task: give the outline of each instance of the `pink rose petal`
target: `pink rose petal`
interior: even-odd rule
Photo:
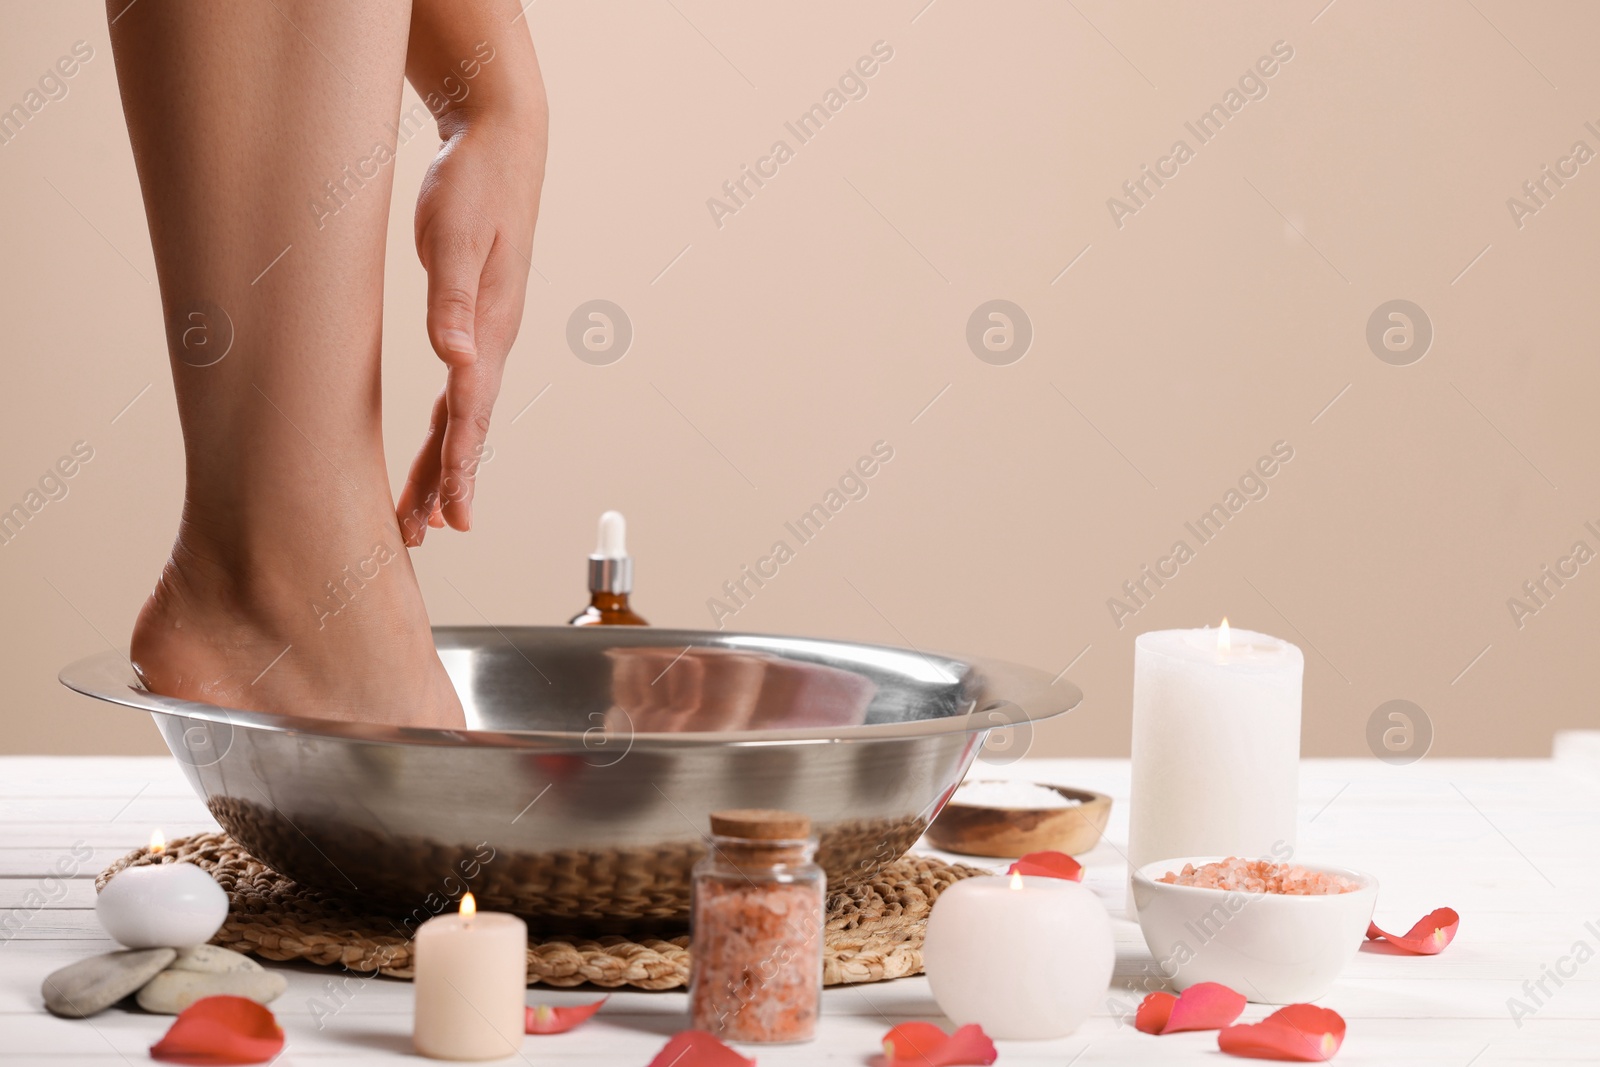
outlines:
[[[873,1067],[956,1067],[993,1064],[998,1056],[994,1045],[978,1024],[967,1024],[948,1035],[936,1025],[924,1022],[908,1022],[895,1026],[882,1039],[883,1055],[872,1058]]]
[[[742,1056],[709,1033],[697,1030],[688,1030],[674,1034],[650,1062],[647,1067],[755,1067],[756,1061]]]
[[[1294,1004],[1280,1009],[1259,1023],[1227,1026],[1218,1033],[1218,1047],[1223,1052],[1240,1057],[1307,1062],[1322,1062],[1331,1059],[1341,1047],[1346,1031],[1345,1021],[1334,1011],[1307,1004]]]
[[[1460,920],[1459,915],[1451,908],[1440,908],[1423,917],[1404,935],[1390,934],[1378,928],[1374,922],[1370,924],[1366,935],[1369,940],[1381,939],[1412,954],[1431,955],[1439,953],[1452,942],[1458,931]]]
[[[1025,876],[1049,877],[1082,882],[1082,866],[1072,857],[1058,851],[1041,851],[1023,855],[1008,868],[1007,874],[1019,873]]]
[[[528,1006],[526,1011],[525,1034],[554,1034],[568,1031],[592,1017],[610,997],[604,997],[590,1004],[574,1006],[558,1007],[546,1005]]]
[[[1152,992],[1141,1004],[1136,1015],[1135,1026],[1143,1032],[1158,1035],[1187,1031],[1220,1029],[1234,1022],[1244,1010],[1247,998],[1221,983],[1203,982],[1188,987],[1176,999],[1170,993]]]
[[[1220,1029],[1235,1022],[1243,1011],[1247,1002],[1245,996],[1220,983],[1202,982],[1193,985],[1184,990],[1173,1007],[1163,1033],[1173,1033],[1183,1031]]]

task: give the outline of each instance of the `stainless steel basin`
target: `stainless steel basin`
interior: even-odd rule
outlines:
[[[911,847],[946,801],[994,729],[1007,731],[1002,760],[1022,755],[1036,721],[1070,710],[1082,698],[1075,686],[1036,670],[1003,663],[848,642],[749,634],[624,627],[444,627],[434,637],[466,710],[466,730],[432,730],[232,710],[153,694],[141,688],[125,658],[106,652],[66,667],[60,680],[80,693],[152,713],[169,747],[218,821],[256,857],[298,882],[392,911],[406,927],[450,906],[469,887],[482,907],[513,911],[559,925],[686,919],[689,868],[701,854],[710,811],[736,807],[774,807],[807,812],[821,838],[820,858],[834,887],[858,882]]]

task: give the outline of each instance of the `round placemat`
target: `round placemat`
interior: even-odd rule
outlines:
[[[229,916],[211,943],[274,961],[298,960],[342,969],[363,978],[378,974],[407,979],[413,976],[410,920],[394,918],[349,900],[302,887],[259,862],[225,833],[201,833],[170,842],[160,854],[141,847],[116,861],[96,878],[97,890],[124,867],[188,861],[209,872],[230,897]],[[921,973],[925,921],[935,899],[950,884],[988,871],[927,856],[908,855],[884,867],[868,880],[829,897],[824,954],[824,985],[874,982]],[[528,983],[564,987],[588,983],[606,988],[673,989],[688,983],[690,938],[664,930],[658,938],[639,933],[590,937],[533,931],[528,948]]]

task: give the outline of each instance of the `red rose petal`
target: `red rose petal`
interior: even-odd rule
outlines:
[[[885,1034],[882,1041],[883,1055],[873,1058],[872,1063],[878,1067],[957,1067],[993,1064],[998,1056],[995,1046],[978,1024],[967,1024],[948,1035],[936,1025],[924,1022],[909,1022],[898,1025]]]
[[[592,1017],[610,997],[604,997],[597,1001],[586,1005],[560,1007],[545,1005],[528,1006],[526,1010],[525,1034],[552,1034],[566,1032]]]
[[[1218,1033],[1218,1047],[1223,1052],[1240,1057],[1309,1062],[1320,1062],[1330,1060],[1341,1047],[1346,1031],[1345,1021],[1334,1011],[1307,1004],[1293,1004],[1279,1010],[1258,1023],[1227,1026]]]
[[[1149,994],[1142,1000],[1137,1009],[1135,1019],[1135,1028],[1146,1034],[1157,1035],[1163,1033],[1178,998],[1172,994],[1161,990]]]
[[[179,1014],[163,1038],[149,1050],[152,1058],[169,1062],[196,1065],[235,1065],[264,1063],[276,1057],[283,1049],[285,1038],[271,1011],[252,1000],[235,996],[211,996],[199,1000]]]
[[[648,1067],[755,1067],[756,1060],[743,1057],[708,1032],[696,1030],[688,1030],[674,1034],[650,1062]]]
[[[1082,882],[1082,866],[1072,856],[1056,851],[1041,851],[1024,855],[1012,864],[1006,874],[1020,873],[1025,876],[1039,876]]]
[[[1366,936],[1370,940],[1380,938],[1412,954],[1430,955],[1439,953],[1452,942],[1459,928],[1460,918],[1454,910],[1449,908],[1440,908],[1423,917],[1404,935],[1390,934],[1378,928],[1375,923],[1370,923]]]

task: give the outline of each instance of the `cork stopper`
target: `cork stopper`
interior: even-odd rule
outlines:
[[[712,813],[710,817],[711,830],[714,835],[760,842],[804,840],[810,836],[810,818],[803,814],[773,809],[732,809]]]

